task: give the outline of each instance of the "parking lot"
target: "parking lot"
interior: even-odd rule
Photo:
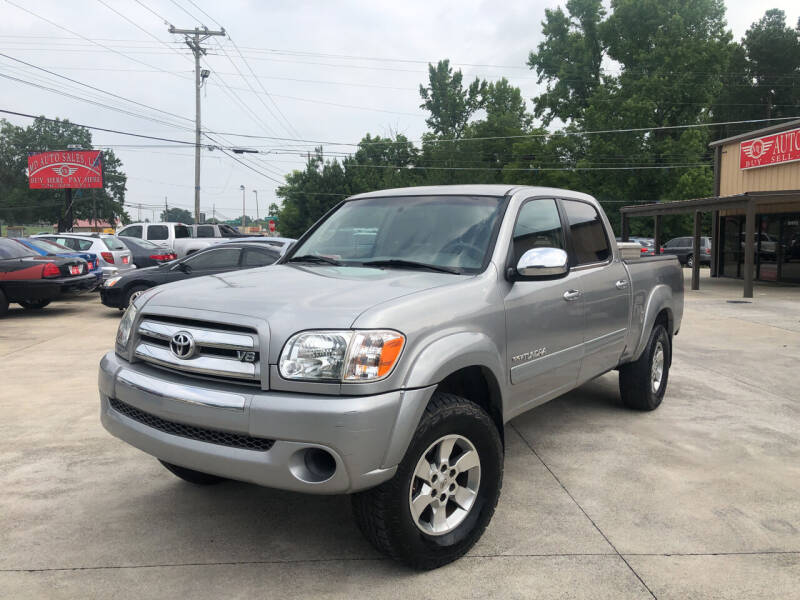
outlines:
[[[740,304],[741,281],[710,281],[705,272],[700,292],[687,291],[684,324],[676,340],[670,383],[663,406],[654,413],[637,413],[622,409],[613,373],[513,420],[506,430],[507,456],[503,491],[495,517],[483,538],[467,557],[434,572],[415,573],[376,554],[361,536],[350,516],[349,498],[305,496],[233,482],[197,488],[178,480],[150,457],[111,437],[99,424],[96,380],[99,358],[111,347],[120,313],[102,306],[95,295],[51,305],[39,313],[13,308],[0,325],[0,598],[166,597],[474,598],[800,598],[800,405],[797,378],[800,355],[800,288],[757,285],[754,302]]]

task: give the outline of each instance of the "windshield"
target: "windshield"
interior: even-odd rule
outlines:
[[[502,197],[474,196],[419,196],[370,198],[346,202],[323,223],[302,243],[293,250],[293,257],[318,256],[334,259],[344,265],[358,266],[366,262],[392,260],[410,261],[472,273],[482,270],[502,206]]]

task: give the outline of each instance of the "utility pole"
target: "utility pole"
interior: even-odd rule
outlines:
[[[165,196],[165,211],[164,220],[165,222],[168,221],[169,217],[168,212],[168,198],[169,197]]]
[[[255,196],[256,210],[256,225],[259,219],[258,196],[258,190],[253,189],[255,190],[252,190]]]
[[[242,199],[243,203],[242,214],[242,233],[246,232],[245,231],[246,223],[245,200],[245,186],[240,184],[240,188],[242,192]]]
[[[185,42],[192,51],[195,59],[196,126],[195,131],[196,136],[195,145],[195,224],[200,224],[200,161],[201,139],[201,109],[200,92],[203,82],[210,74],[208,70],[200,68],[200,57],[206,54],[206,49],[201,46],[202,42],[212,36],[222,36],[226,35],[224,28],[218,31],[209,30],[207,27],[190,29],[178,29],[171,25],[168,30],[171,34],[181,34],[185,36]]]

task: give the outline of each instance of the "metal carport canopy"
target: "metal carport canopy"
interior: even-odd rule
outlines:
[[[741,208],[745,208],[745,241],[744,288],[743,297],[753,298],[753,282],[755,239],[755,217],[757,205],[783,200],[793,197],[800,198],[800,190],[784,190],[782,191],[756,191],[723,197],[719,196],[685,200],[625,206],[620,209],[622,220],[622,241],[628,241],[629,235],[628,218],[655,216],[655,242],[656,252],[660,254],[660,217],[664,215],[694,213],[694,231],[693,256],[699,256],[700,246],[700,213]],[[717,214],[712,222],[714,242],[712,264],[712,276],[716,274],[719,252],[719,242],[717,232]],[[699,290],[699,260],[694,260],[692,270],[692,290]]]

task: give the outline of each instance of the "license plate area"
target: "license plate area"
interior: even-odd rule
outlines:
[[[123,264],[128,264],[129,262],[129,257],[127,256],[123,256],[122,259]]]
[[[70,268],[70,274],[73,275],[80,275],[82,272],[82,265],[71,265]]]

